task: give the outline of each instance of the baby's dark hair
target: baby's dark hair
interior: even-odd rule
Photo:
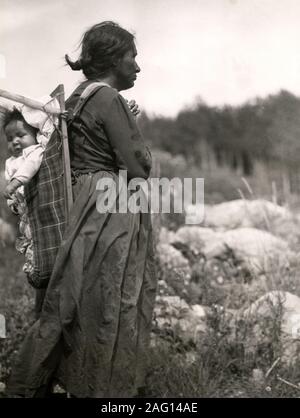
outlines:
[[[3,117],[2,124],[3,129],[5,129],[8,124],[13,121],[21,121],[23,122],[26,129],[30,130],[35,134],[39,133],[38,132],[38,129],[28,124],[20,111],[15,107],[11,110],[6,110]]]
[[[117,23],[110,21],[106,21],[95,25],[85,32],[82,39],[81,46],[82,48],[80,58],[76,61],[71,61],[67,54],[64,58],[73,71],[82,70],[87,79],[95,79],[100,76],[106,75],[108,71],[114,67],[117,60],[133,47],[134,43],[134,35],[121,27]]]
[[[26,122],[21,112],[15,107],[11,110],[6,110],[4,114],[3,121],[3,128],[4,128],[12,121],[19,120],[24,122],[24,121]]]

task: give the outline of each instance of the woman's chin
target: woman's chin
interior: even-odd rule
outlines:
[[[131,79],[126,80],[126,82],[124,82],[122,87],[121,90],[126,90],[132,88],[134,86],[136,79],[131,78]]]

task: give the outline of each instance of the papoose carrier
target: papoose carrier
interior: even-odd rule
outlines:
[[[64,89],[63,85],[59,85],[50,95],[56,98],[59,104],[59,109],[47,108],[47,106],[37,101],[13,94],[0,89],[0,96],[28,106],[32,108],[42,110],[50,116],[58,116],[59,121],[52,134],[45,148],[41,165],[39,170],[30,182],[24,186],[24,194],[28,208],[28,217],[33,243],[33,273],[28,279],[31,285],[36,288],[46,288],[53,269],[58,249],[61,245],[64,231],[68,222],[69,212],[72,205],[72,189],[70,163],[67,129],[67,116],[65,110],[65,104]]]
[[[44,151],[42,162],[39,170],[33,178],[24,188],[24,194],[28,209],[28,217],[33,243],[33,272],[28,279],[31,285],[38,289],[46,288],[51,275],[58,251],[63,241],[63,235],[69,220],[69,213],[73,203],[72,190],[72,182],[67,128],[82,110],[87,101],[98,90],[108,84],[100,82],[93,82],[87,86],[81,95],[74,109],[66,113],[64,89],[63,85],[59,85],[51,94],[51,98],[56,98],[59,104],[59,109],[53,109],[37,101],[13,94],[0,89],[0,96],[26,105],[32,108],[41,110],[50,116],[58,116],[59,120],[58,126],[56,126]]]

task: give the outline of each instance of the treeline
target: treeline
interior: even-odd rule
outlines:
[[[192,158],[195,163],[200,166],[203,161],[203,143],[210,147],[219,165],[230,165],[233,169],[238,164],[242,164],[243,171],[246,175],[251,173],[254,160],[273,161],[279,161],[285,165],[291,166],[300,164],[300,99],[287,91],[281,91],[275,95],[271,95],[264,99],[257,99],[237,107],[225,106],[221,108],[208,106],[204,102],[200,101],[194,106],[181,111],[176,118],[157,117],[150,119],[146,113],[141,114],[140,125],[145,136],[152,146],[174,154],[183,154],[188,160]]]
[[[277,94],[268,96],[264,99],[256,99],[240,106],[211,107],[199,100],[197,104],[180,112],[176,118],[159,117],[149,118],[145,112],[139,117],[139,124],[146,138],[153,147],[169,152],[174,155],[182,154],[188,161],[192,161],[199,166],[204,162],[203,144],[209,148],[214,155],[219,166],[225,165],[234,168],[238,165],[242,165],[243,170],[246,175],[251,173],[254,160],[271,161],[277,161],[290,167],[300,165],[300,99],[287,91],[281,91]],[[7,154],[7,145],[2,131],[0,137],[0,163],[2,167]],[[0,105],[0,126],[2,109]]]

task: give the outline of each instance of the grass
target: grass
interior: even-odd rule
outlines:
[[[272,345],[263,339],[256,353],[247,353],[242,343],[248,331],[241,324],[236,337],[232,338],[227,319],[223,313],[226,308],[237,309],[242,305],[246,306],[268,291],[275,289],[285,290],[300,295],[300,284],[298,278],[299,262],[288,269],[283,266],[277,269],[276,273],[262,281],[258,281],[258,285],[253,287],[251,293],[241,270],[232,279],[227,286],[213,286],[209,270],[199,275],[198,270],[193,271],[192,279],[185,292],[181,291],[181,297],[186,299],[189,303],[201,303],[211,307],[208,331],[200,342],[182,341],[176,330],[157,333],[154,325],[152,342],[149,353],[149,371],[146,392],[162,398],[211,397],[281,398],[300,396],[300,387],[297,386],[300,381],[300,364],[289,368],[276,361],[280,355],[281,311],[275,309],[272,321],[268,325]],[[0,313],[4,314],[7,320],[7,339],[0,341],[0,383],[6,383],[10,370],[12,360],[34,318],[34,292],[21,272],[22,258],[13,248],[5,247],[0,253]],[[172,272],[159,271],[160,280],[168,280],[168,286],[172,285]],[[258,374],[261,378],[254,377]],[[198,293],[193,292],[197,288]]]
[[[243,359],[241,353],[224,350],[226,346],[221,341],[216,346],[210,345],[206,352],[199,351],[195,353],[193,363],[189,362],[184,354],[175,352],[171,345],[167,347],[161,344],[151,350],[151,373],[148,378],[149,391],[159,397],[168,398],[173,397],[178,398],[182,397],[209,398],[240,398],[292,398],[300,396],[300,387],[296,389],[279,379],[279,375],[285,382],[300,382],[300,371],[286,370],[277,369],[276,373],[267,378],[256,382],[253,378],[253,371],[258,369],[251,368]]]
[[[149,393],[155,393],[157,397],[202,397],[291,398],[300,397],[300,363],[299,359],[292,365],[288,366],[281,361],[282,348],[281,343],[281,327],[283,311],[280,303],[269,307],[270,315],[262,319],[260,324],[262,332],[255,351],[250,352],[245,349],[245,339],[251,339],[254,323],[246,325],[241,321],[236,328],[236,332],[233,338],[228,319],[224,314],[228,309],[234,310],[246,307],[266,293],[275,290],[282,290],[300,296],[300,286],[299,275],[300,263],[298,259],[288,266],[275,261],[270,272],[258,277],[251,276],[243,270],[229,254],[226,260],[217,260],[211,265],[205,261],[188,257],[193,275],[184,290],[178,285],[181,273],[162,268],[158,260],[160,284],[167,283],[167,286],[159,286],[167,295],[178,294],[187,302],[210,306],[212,313],[209,318],[209,329],[204,338],[197,343],[184,341],[174,332],[166,329],[164,334],[159,330],[156,334],[149,358],[151,372],[148,377]],[[225,283],[219,286],[213,279],[221,274],[225,277]],[[166,217],[164,226],[168,226]],[[298,251],[298,244],[293,250]],[[171,217],[171,228],[174,225]]]
[[[27,283],[27,281],[21,270],[22,262],[22,256],[18,254],[14,248],[9,247],[1,248],[0,255],[0,313],[6,317],[6,339],[0,339],[0,382],[5,382],[10,372],[12,359],[18,350],[28,328],[34,320],[34,291]]]
[[[230,334],[229,329],[220,312],[216,310],[210,319],[211,329],[197,345],[181,341],[179,337],[173,334],[160,335],[152,345],[150,355],[150,368],[151,372],[148,377],[149,393],[155,393],[157,397],[175,397],[216,398],[231,397],[236,398],[240,397],[249,398],[273,398],[300,397],[300,362],[292,367],[286,367],[280,363],[280,358],[276,357],[280,354],[280,321],[278,317],[279,312],[275,312],[273,325],[268,324],[268,328],[272,334],[272,345],[265,345],[261,344],[260,349],[251,355],[245,351],[242,335],[235,339],[229,338]],[[241,334],[249,332],[241,328],[237,331]]]

